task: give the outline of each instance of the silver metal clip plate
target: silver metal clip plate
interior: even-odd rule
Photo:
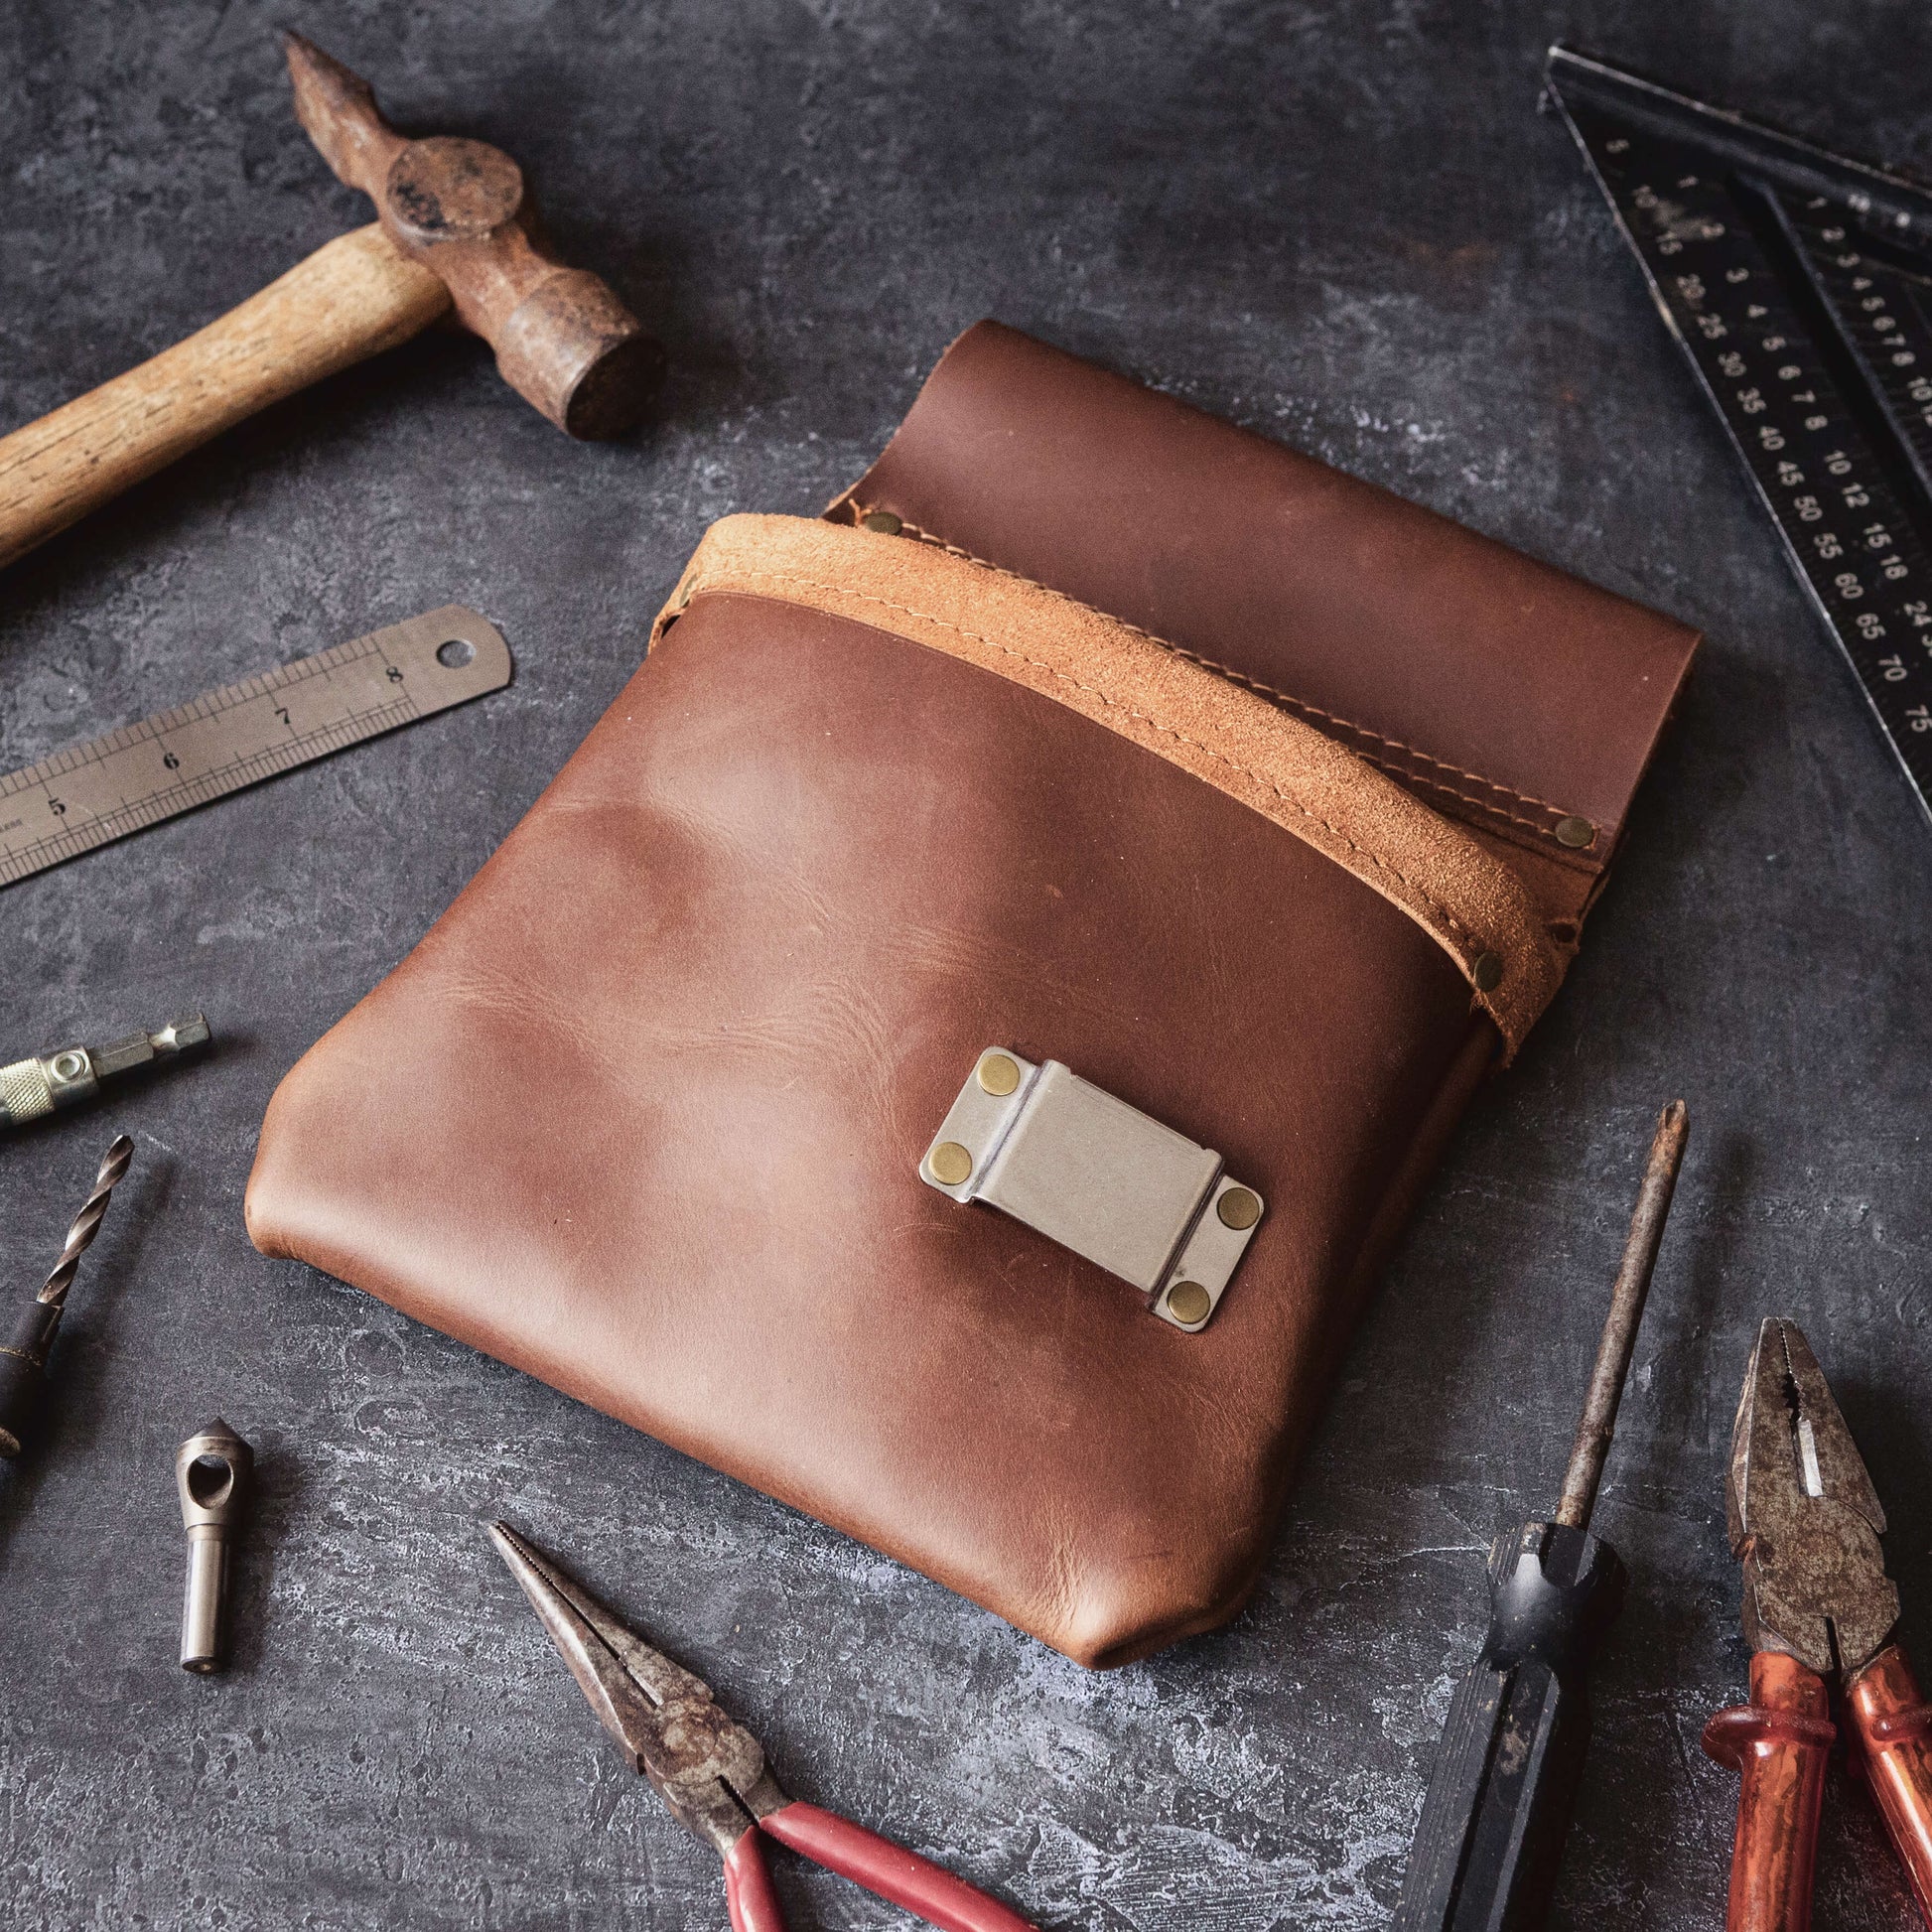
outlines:
[[[1264,1204],[1258,1192],[1226,1176],[1222,1159],[1051,1060],[1035,1065],[1005,1047],[984,1050],[920,1163],[920,1178],[956,1201],[991,1204],[1150,1295],[1153,1311],[1183,1331],[1199,1331],[1210,1318],[1259,1222]]]

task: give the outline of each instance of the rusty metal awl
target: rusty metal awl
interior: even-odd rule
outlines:
[[[1688,1133],[1685,1106],[1673,1101],[1659,1119],[1558,1510],[1550,1522],[1526,1522],[1494,1544],[1490,1557],[1491,1620],[1481,1653],[1457,1692],[1430,1783],[1395,1921],[1400,1932],[1525,1932],[1543,1922],[1565,1842],[1588,1737],[1587,1668],[1593,1651],[1620,1607],[1626,1576],[1614,1552],[1587,1529]]]

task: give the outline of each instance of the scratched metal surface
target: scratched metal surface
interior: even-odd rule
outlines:
[[[293,19],[372,77],[405,126],[492,138],[524,160],[569,250],[606,269],[668,340],[675,371],[661,428],[623,447],[574,448],[502,387],[475,344],[424,341],[250,424],[0,579],[0,759],[5,765],[452,598],[488,613],[518,652],[513,690],[0,895],[0,1047],[13,1052],[205,1005],[225,1042],[216,1061],[0,1148],[0,1280],[26,1293],[113,1129],[136,1135],[139,1165],[74,1297],[53,1440],[0,1484],[0,1922],[25,1926],[722,1926],[717,1867],[624,1773],[476,1528],[506,1513],[713,1677],[797,1789],[952,1858],[1048,1925],[1105,1928],[1371,1927],[1390,1910],[1451,1682],[1478,1637],[1488,1536],[1553,1497],[1652,1112],[1682,1091],[1697,1129],[1598,1519],[1636,1580],[1600,1674],[1598,1733],[1560,1894],[1561,1925],[1708,1926],[1720,1916],[1734,1787],[1696,1750],[1700,1723],[1742,1684],[1718,1484],[1736,1382],[1761,1311],[1801,1317],[1877,1471],[1912,1636],[1932,1637],[1932,1357],[1926,1347],[1932,846],[1661,330],[1565,134],[1534,112],[1542,48],[1557,34],[1863,155],[1932,162],[1927,16],[1888,0],[1185,6],[672,0],[649,9],[534,0],[470,13],[337,0]],[[709,517],[734,508],[814,509],[876,451],[948,337],[987,312],[1113,362],[1706,626],[1712,641],[1565,997],[1465,1125],[1350,1353],[1255,1604],[1229,1629],[1118,1674],[1092,1678],[916,1577],[300,1267],[264,1263],[241,1236],[240,1199],[262,1105],[293,1057],[399,959],[529,803],[636,662],[651,612]],[[293,125],[265,3],[27,4],[0,10],[0,426],[20,423],[178,338],[363,214]],[[204,1682],[173,1665],[181,1556],[171,1450],[217,1410],[257,1444],[261,1499],[240,1565],[235,1667]],[[1910,1911],[1863,1794],[1834,1781],[1820,1877],[1820,1927],[1903,1927]],[[894,1912],[786,1863],[798,1924],[879,1928]]]

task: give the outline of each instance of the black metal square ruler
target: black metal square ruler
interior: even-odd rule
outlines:
[[[1548,85],[1644,270],[1660,313],[1682,346],[1780,531],[1792,562],[1852,668],[1923,810],[1932,818],[1932,194],[1907,181],[1818,149],[1559,47],[1549,54]]]

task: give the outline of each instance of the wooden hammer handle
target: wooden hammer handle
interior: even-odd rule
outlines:
[[[436,273],[404,257],[376,223],[334,239],[242,305],[146,362],[0,440],[0,567],[240,420],[346,366],[407,341],[450,310],[450,289]]]

